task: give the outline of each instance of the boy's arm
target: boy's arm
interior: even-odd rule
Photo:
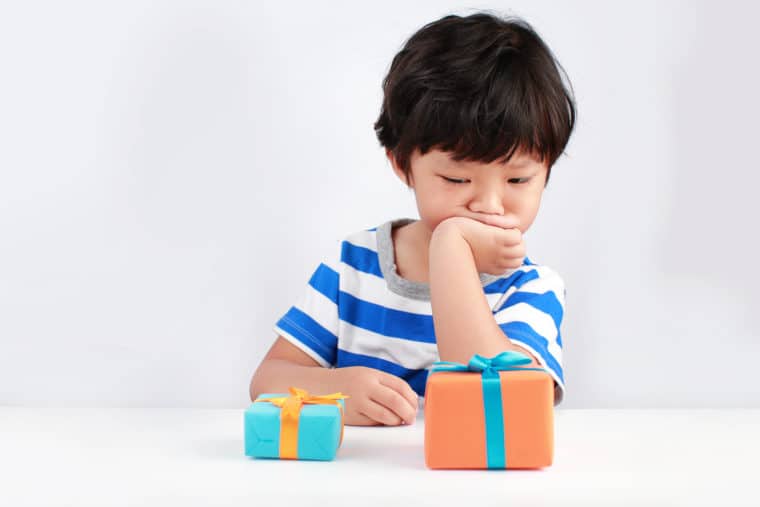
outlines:
[[[334,370],[330,368],[324,368],[311,357],[280,336],[274,343],[262,361],[252,378],[249,389],[251,400],[255,400],[261,393],[287,393],[290,386],[296,386],[313,393],[325,393],[334,392],[332,380]]]
[[[261,393],[287,393],[290,386],[295,386],[306,390],[313,394],[323,394],[339,392],[350,396],[346,401],[345,423],[349,425],[388,425],[411,424],[415,419],[418,407],[417,395],[403,379],[377,369],[360,366],[337,368],[327,368],[322,366],[307,354],[280,336],[272,346],[254,375],[249,388],[251,400],[255,400]]]
[[[490,357],[507,350],[519,351],[531,358],[530,367],[540,367],[535,357],[525,348],[512,343],[496,322],[483,291],[471,249],[464,237],[454,227],[446,227],[435,231],[431,238],[429,249],[429,266],[431,301],[436,338],[440,359],[444,361],[451,361],[467,364],[474,353]]]

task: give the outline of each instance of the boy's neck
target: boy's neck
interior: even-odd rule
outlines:
[[[426,229],[422,221],[418,220],[392,230],[392,236],[396,265],[399,276],[412,281],[428,283],[429,277],[428,248],[432,233]]]

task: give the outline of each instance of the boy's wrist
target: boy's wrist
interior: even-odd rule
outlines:
[[[440,243],[444,243],[449,244],[453,241],[462,241],[467,242],[461,228],[456,221],[457,217],[453,217],[443,221],[434,229],[430,239],[429,250],[429,256],[437,248]]]
[[[326,368],[324,372],[325,378],[324,394],[327,394],[337,392],[341,392],[345,391],[345,388],[340,381],[340,368],[330,367],[331,368]]]

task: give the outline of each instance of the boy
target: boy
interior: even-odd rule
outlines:
[[[374,129],[396,175],[414,192],[420,219],[398,219],[349,235],[341,244],[341,252],[317,267],[302,298],[274,326],[279,335],[253,376],[249,391],[253,400],[262,392],[286,392],[291,385],[316,393],[347,393],[345,423],[351,425],[395,425],[413,423],[431,363],[438,360],[467,363],[473,354],[492,356],[506,350],[517,350],[531,357],[533,367],[545,367],[555,381],[555,406],[564,395],[560,326],[564,312],[565,286],[557,272],[528,260],[523,236],[534,220],[553,164],[563,152],[575,124],[575,101],[565,88],[552,52],[525,21],[479,13],[465,17],[447,16],[418,30],[395,57],[383,84],[384,102]]]

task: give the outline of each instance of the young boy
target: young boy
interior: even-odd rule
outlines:
[[[563,280],[551,269],[528,260],[523,235],[534,221],[552,166],[565,149],[575,122],[575,102],[563,84],[552,52],[525,21],[479,13],[465,17],[449,15],[418,30],[395,57],[383,83],[384,102],[374,129],[396,175],[414,192],[420,219],[396,219],[346,237],[335,257],[317,266],[303,296],[274,326],[278,336],[252,378],[249,392],[253,400],[262,392],[286,392],[291,385],[319,394],[339,391],[347,394],[345,422],[351,425],[396,425],[413,423],[431,364],[438,360],[467,363],[473,354],[492,356],[506,350],[517,350],[531,357],[533,367],[544,367],[555,380],[554,405],[561,401],[564,391],[560,327],[564,312],[565,290]]]

